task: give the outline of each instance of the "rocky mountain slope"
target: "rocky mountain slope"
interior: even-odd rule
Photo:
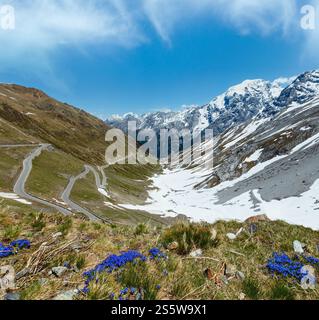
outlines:
[[[2,144],[9,144],[19,142],[44,142],[49,143],[66,152],[69,153],[82,160],[94,164],[103,164],[106,144],[105,139],[105,132],[109,127],[102,121],[96,118],[84,111],[64,103],[62,103],[50,97],[40,90],[14,85],[0,84],[0,119],[1,125],[0,140]]]
[[[303,103],[310,100],[314,97],[319,94],[319,71],[307,72],[297,77],[288,78],[281,78],[271,82],[263,80],[248,80],[238,85],[232,87],[222,94],[218,96],[206,105],[190,107],[179,112],[159,112],[149,113],[139,116],[131,113],[123,116],[116,115],[106,120],[106,123],[114,127],[127,131],[127,121],[136,121],[138,130],[147,129],[154,129],[157,131],[164,128],[170,129],[173,128],[179,130],[187,128],[195,132],[199,132],[207,128],[213,128],[215,135],[222,133],[233,126],[238,125],[256,117],[260,118],[265,118],[272,117],[292,103]]]
[[[154,179],[154,186],[157,190],[150,193],[150,198],[146,205],[137,207],[127,204],[126,208],[140,208],[155,213],[173,216],[182,212],[189,217],[195,220],[215,221],[219,219],[231,219],[236,218],[242,220],[256,213],[263,213],[274,219],[280,219],[314,228],[319,228],[319,167],[318,163],[319,153],[319,94],[318,71],[301,75],[290,85],[282,91],[274,103],[272,109],[277,107],[282,110],[274,116],[266,117],[260,116],[264,109],[252,119],[243,124],[232,127],[216,137],[210,152],[206,156],[194,159],[188,169],[176,165],[172,168],[166,170],[165,174]],[[213,165],[207,167],[207,159],[213,159]]]
[[[214,128],[215,134],[221,133],[234,125],[242,123],[258,115],[262,117],[268,117],[273,115],[281,109],[281,105],[275,103],[283,91],[295,78],[287,79],[282,78],[272,82],[261,80],[248,80],[231,88],[224,93],[216,97],[209,103],[203,106],[194,106],[183,110],[179,112],[160,112],[148,113],[141,116],[130,113],[123,116],[116,115],[106,120],[106,123],[114,127],[127,131],[127,121],[136,121],[138,130],[147,129],[154,129],[158,131],[164,128],[170,129],[173,128],[180,130],[186,128],[196,132],[199,132],[209,127]]]

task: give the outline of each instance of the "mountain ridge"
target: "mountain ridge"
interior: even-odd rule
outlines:
[[[129,113],[123,116],[115,115],[105,121],[108,125],[119,128],[127,133],[127,121],[136,121],[138,130],[154,128],[157,132],[164,128],[169,129],[173,128],[180,130],[187,128],[194,132],[199,132],[207,128],[213,128],[216,134],[221,134],[231,127],[247,121],[255,117],[262,118],[272,117],[278,113],[284,108],[293,102],[302,103],[314,97],[319,91],[318,70],[313,71],[308,71],[298,76],[287,78],[279,78],[273,81],[268,81],[260,79],[250,80],[246,80],[239,84],[231,87],[223,93],[211,100],[208,104],[201,106],[195,106],[179,111],[160,111],[151,113],[147,113],[140,116],[133,113]]]

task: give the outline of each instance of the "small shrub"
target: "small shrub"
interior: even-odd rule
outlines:
[[[44,216],[43,213],[38,213],[40,214],[33,214],[32,217],[33,218],[31,224],[32,229],[36,232],[40,232],[45,228],[46,224],[44,220]]]
[[[120,276],[120,283],[125,287],[131,287],[141,289],[143,289],[144,296],[144,300],[156,300],[158,292],[158,287],[159,283],[158,276],[149,270],[147,263],[142,261],[135,263],[131,263],[127,265],[127,266],[123,271]]]
[[[79,225],[79,228],[78,228],[81,233],[82,233],[86,230],[88,226],[87,227],[87,223],[83,222]]]
[[[217,239],[212,239],[212,235],[211,230],[209,226],[205,224],[193,224],[179,223],[167,229],[164,233],[162,237],[162,243],[167,247],[170,243],[177,242],[178,244],[177,252],[180,254],[187,254],[195,248],[207,249],[211,247],[215,247],[219,244]]]
[[[86,263],[86,261],[85,256],[84,256],[80,255],[82,256],[77,257],[75,264],[78,269],[80,270],[84,268]]]
[[[21,228],[18,224],[17,226],[8,226],[4,228],[4,232],[3,236],[4,240],[8,240],[9,241],[14,240],[19,237],[19,236],[21,232]]]
[[[253,300],[258,300],[260,297],[260,289],[258,283],[253,279],[246,279],[243,283],[243,291],[247,297]]]
[[[23,291],[22,289],[21,296],[21,300],[31,300],[36,299],[41,289],[41,285],[40,285],[39,281],[33,281],[32,283],[27,286]]]
[[[294,300],[294,293],[288,287],[281,283],[277,283],[271,290],[271,299],[274,300]]]
[[[148,232],[148,228],[146,224],[140,223],[142,224],[137,225],[135,229],[135,235],[140,235],[147,234]]]
[[[94,230],[96,231],[100,231],[102,229],[102,225],[103,224],[99,223],[94,222],[92,225]]]

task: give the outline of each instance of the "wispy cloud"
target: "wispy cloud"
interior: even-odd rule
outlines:
[[[128,48],[138,46],[148,41],[151,36],[147,31],[146,24],[152,25],[163,42],[173,46],[175,29],[184,24],[195,23],[204,16],[208,17],[217,22],[242,34],[257,33],[265,35],[275,32],[286,34],[293,30],[299,22],[300,6],[297,0],[139,0],[13,0],[6,0],[15,7],[16,19],[16,29],[11,31],[0,30],[0,41],[2,49],[0,53],[1,72],[6,65],[10,66],[13,61],[22,64],[36,66],[41,69],[46,68],[48,72],[52,71],[52,57],[58,50],[67,47],[78,48],[85,51],[89,46],[103,45],[106,49],[110,46],[117,46]]]
[[[192,19],[199,18],[203,15],[209,16],[216,21],[219,21],[228,27],[236,29],[240,33],[247,34],[253,32],[258,32],[264,34],[268,34],[275,31],[279,31],[286,33],[293,24],[297,24],[298,20],[297,16],[298,8],[296,0],[284,0],[282,1],[274,0],[201,0],[144,0],[144,9],[149,19],[152,23],[154,27],[165,42],[171,43],[171,36],[177,24],[187,23]]]
[[[131,48],[147,40],[144,34],[139,28],[138,17],[140,13],[125,0],[23,0],[7,0],[6,4],[12,5],[15,10],[15,20],[16,24],[14,30],[0,30],[0,41],[1,45],[0,56],[0,73],[18,70],[22,72],[31,72],[36,78],[44,74],[55,87],[57,83],[63,86],[63,80],[55,78],[55,59],[59,54],[60,50],[67,48],[74,48],[86,53],[89,47],[99,45],[107,48],[114,45],[127,48]]]

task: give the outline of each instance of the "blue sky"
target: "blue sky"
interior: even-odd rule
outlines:
[[[283,76],[290,76],[319,67],[319,36],[317,30],[304,30],[300,28],[301,8],[303,4],[310,3],[319,7],[319,1],[270,0],[88,0],[10,0],[0,4],[11,4],[15,9],[16,29],[8,31],[0,30],[0,40],[3,46],[0,53],[0,81],[14,83],[41,88],[55,98],[85,109],[102,118],[115,114],[130,112],[140,113],[164,109],[178,109],[183,105],[204,104],[229,87],[246,79],[262,78],[270,80]]]

